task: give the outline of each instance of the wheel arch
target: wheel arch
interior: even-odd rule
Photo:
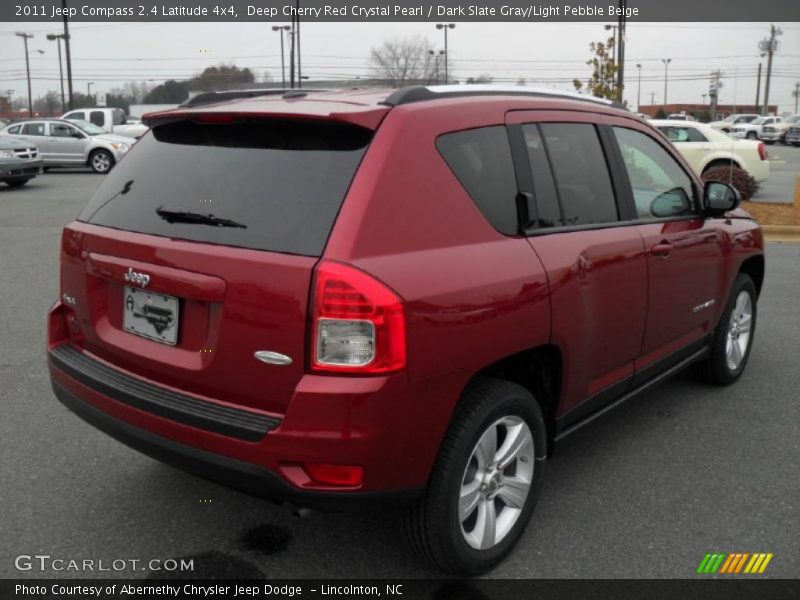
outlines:
[[[495,361],[474,373],[466,385],[465,390],[478,378],[490,377],[516,383],[529,391],[539,404],[543,414],[547,430],[548,444],[548,455],[552,454],[556,425],[556,414],[562,387],[563,367],[563,356],[560,348],[552,344],[546,344],[533,347]]]
[[[738,272],[746,274],[753,280],[756,288],[757,295],[760,296],[763,284],[765,273],[765,259],[763,255],[754,255],[744,260],[740,266]]]
[[[732,164],[734,167],[742,169],[742,162],[737,155],[715,154],[704,164],[701,170],[701,175],[706,171],[717,166],[728,166]]]

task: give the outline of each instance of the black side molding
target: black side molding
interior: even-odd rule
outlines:
[[[251,411],[215,404],[159,387],[135,378],[94,359],[70,343],[54,347],[49,353],[51,366],[63,372],[82,384],[118,401],[143,411],[200,429],[252,442],[259,441],[271,430],[281,425],[280,419]]]

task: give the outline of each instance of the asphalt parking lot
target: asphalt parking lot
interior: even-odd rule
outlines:
[[[756,201],[789,203],[793,201],[797,175],[800,175],[800,147],[788,146],[780,144],[767,145],[768,158],[770,162],[770,177],[762,183],[761,188],[752,200]]]
[[[50,389],[44,354],[46,311],[58,294],[58,248],[60,228],[72,219],[101,179],[89,173],[49,173],[16,190],[0,185],[0,406],[4,407],[0,424],[0,577],[97,577],[96,572],[17,571],[14,565],[15,556],[41,554],[66,559],[140,559],[194,557],[196,577],[434,577],[438,574],[406,551],[392,514],[313,514],[301,519],[280,508],[180,472],[140,455],[97,431],[59,405]],[[775,554],[763,577],[796,577],[800,570],[800,299],[800,245],[770,245],[767,252],[768,271],[761,301],[755,344],[745,376],[731,388],[715,388],[700,384],[686,373],[568,438],[547,466],[545,487],[532,522],[515,552],[489,577],[582,578],[691,578],[706,552],[767,552]],[[126,570],[101,575],[144,577],[152,572]],[[770,151],[789,156],[782,147]]]

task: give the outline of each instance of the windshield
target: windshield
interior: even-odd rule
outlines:
[[[759,117],[750,122],[754,125],[759,125],[763,124],[766,119],[767,118],[761,117]]]
[[[722,120],[724,121],[722,122],[731,122],[731,123],[736,119],[737,115],[731,115]]]
[[[157,126],[137,143],[125,158],[106,177],[79,216],[79,220],[94,224],[155,235],[210,243],[320,257],[351,181],[372,136],[370,130],[344,124],[273,119],[249,119],[231,124],[201,123],[183,120]]]
[[[103,129],[92,123],[87,121],[79,120],[71,120],[70,122],[89,135],[97,135],[106,133]]]
[[[790,123],[795,123],[799,121],[800,121],[800,115],[794,115],[785,119],[785,122]]]

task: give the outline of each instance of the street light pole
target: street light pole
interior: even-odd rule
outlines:
[[[638,71],[638,81],[637,102],[637,111],[640,112],[641,96],[641,72],[642,66],[640,63],[635,65]]]
[[[667,101],[668,79],[668,67],[672,59],[668,58],[666,59],[662,59],[662,63],[664,64],[665,68],[664,91],[664,110],[666,110]]]
[[[616,65],[617,40],[616,42],[617,34],[617,26],[615,25],[606,24],[604,27],[606,31],[613,30],[612,36],[613,34],[614,43],[612,53],[612,60]]]
[[[47,39],[51,41],[57,41],[58,53],[59,69],[59,73],[61,96],[62,114],[67,110],[66,108],[64,86],[63,71],[61,53],[61,40],[63,37],[63,33],[62,35],[52,34],[47,34]]]
[[[439,57],[444,54],[443,50],[436,52],[433,50],[428,50],[428,54],[434,57],[434,72],[435,84],[438,85],[439,83]]]
[[[23,38],[25,51],[28,97],[29,117],[33,117],[32,99],[32,95],[30,71],[28,47],[28,39],[33,38],[35,34],[29,34],[22,32],[16,32],[15,35],[19,37]]]
[[[444,67],[445,75],[445,85],[449,84],[448,67],[449,58],[448,49],[448,29],[455,29],[455,23],[449,23],[447,24],[436,24],[436,28],[444,30],[444,51],[445,69]]]
[[[280,35],[281,55],[281,65],[282,83],[282,87],[286,88],[285,65],[284,40],[284,31],[290,31],[291,27],[287,25],[284,26],[272,26],[272,31],[279,31]]]
[[[87,97],[91,98],[91,86],[95,84],[95,82],[88,82],[87,85]]]

